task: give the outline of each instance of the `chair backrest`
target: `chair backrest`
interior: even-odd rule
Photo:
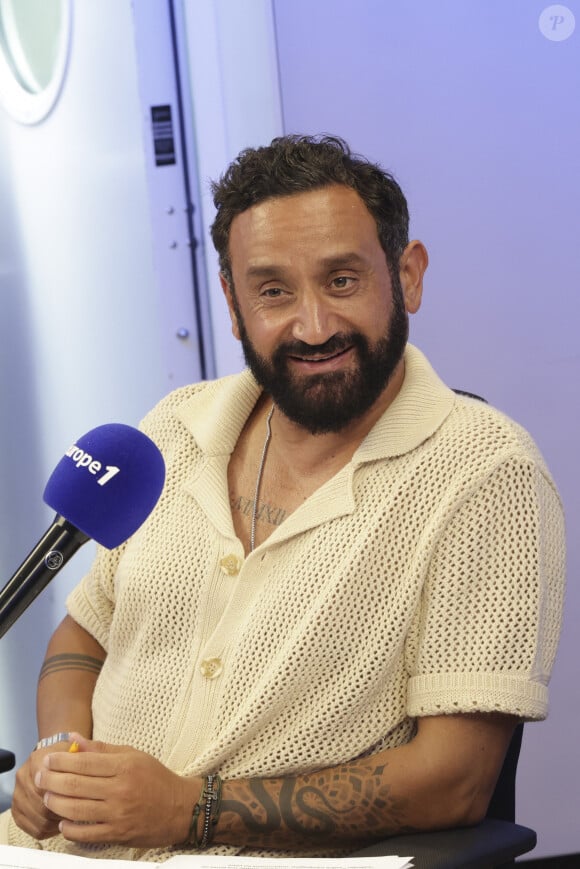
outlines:
[[[510,821],[515,822],[515,787],[516,771],[521,747],[523,732],[523,723],[517,726],[512,737],[488,810],[486,818]],[[486,403],[486,399],[479,395],[460,389],[453,389],[456,394],[479,400]]]
[[[512,737],[487,813],[486,818],[510,821],[515,822],[515,790],[516,772],[521,746],[524,726],[521,722],[516,728]]]

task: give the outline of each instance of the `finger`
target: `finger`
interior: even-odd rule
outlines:
[[[93,776],[84,774],[55,771],[45,769],[38,772],[35,781],[41,792],[43,804],[48,805],[45,798],[47,792],[65,797],[83,800],[102,800],[110,793],[110,785],[111,777]],[[53,807],[53,811],[59,811]]]
[[[12,814],[19,813],[23,815],[36,816],[39,820],[45,818],[54,819],[46,809],[43,800],[43,794],[35,790],[29,793],[20,791],[14,793],[11,806]]]
[[[111,825],[107,823],[96,824],[88,823],[80,824],[64,819],[58,825],[58,830],[62,835],[67,840],[79,843],[112,844],[119,843]]]
[[[50,754],[45,757],[39,770],[41,774],[39,779],[37,775],[34,779],[36,786],[47,787],[44,775],[46,770],[61,773],[74,773],[80,776],[110,777],[116,775],[122,765],[120,753],[98,753],[91,751],[84,751],[81,746],[79,752],[73,753],[62,753]]]
[[[37,816],[33,817],[13,814],[13,818],[16,825],[27,834],[36,840],[40,840],[53,837],[58,833],[59,828],[60,818]]]
[[[47,810],[41,800],[38,797],[34,803],[22,803],[17,800],[13,800],[11,811],[14,820],[17,826],[36,839],[42,839],[55,835],[58,831],[58,825],[61,819]]]
[[[99,824],[111,819],[111,809],[104,801],[100,800],[71,798],[47,791],[43,798],[45,807],[59,816],[60,820],[67,820],[82,824],[90,825]]]
[[[33,752],[25,763],[20,769],[17,774],[17,782],[31,791],[33,790],[38,793],[38,787],[35,782],[37,772],[44,767],[44,760],[49,754],[56,753],[66,753],[68,747],[64,746],[51,747],[43,750],[37,750]]]
[[[27,760],[17,772],[12,800],[11,810],[15,823],[27,833],[37,839],[43,839],[55,835],[58,831],[59,817],[55,815],[46,808],[42,800],[42,793],[36,786],[33,779],[35,764],[38,760],[36,751]]]
[[[79,751],[93,752],[105,754],[114,754],[127,751],[130,746],[120,746],[96,740],[92,740],[85,737],[81,734],[76,732],[70,732],[69,736],[72,744],[76,744]],[[67,750],[71,753],[71,747]]]
[[[29,816],[34,820],[42,821],[49,816],[42,801],[42,793],[35,785],[29,774],[22,777],[16,782],[12,799],[12,813],[21,816]]]

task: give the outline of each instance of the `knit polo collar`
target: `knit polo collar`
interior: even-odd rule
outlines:
[[[414,449],[434,434],[450,413],[455,400],[454,393],[438,377],[423,354],[413,345],[408,344],[405,351],[405,378],[398,394],[359,447],[353,458],[355,464],[401,455]],[[248,369],[206,384],[176,411],[178,417],[190,432],[203,452],[209,456],[231,455],[245,423],[260,395],[261,389]]]
[[[356,451],[353,460],[356,464],[402,455],[415,449],[432,436],[439,428],[451,412],[456,398],[454,392],[442,382],[425,357],[415,346],[408,344],[405,351],[405,377],[400,391]]]

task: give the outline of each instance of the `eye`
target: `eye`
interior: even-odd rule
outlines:
[[[353,287],[355,282],[355,278],[345,275],[339,275],[331,280],[331,285],[334,289],[341,290],[349,289]]]
[[[272,299],[279,298],[283,293],[282,287],[268,287],[261,291],[261,296],[268,298],[274,298]]]

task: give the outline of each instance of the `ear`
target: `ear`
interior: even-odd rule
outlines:
[[[400,278],[407,311],[412,314],[416,313],[420,307],[423,288],[423,277],[428,265],[428,253],[424,245],[419,240],[412,240],[406,247],[400,259]]]
[[[221,271],[219,277],[220,283],[226,299],[232,327],[232,333],[237,340],[240,340],[240,335],[238,325],[238,320],[231,287],[227,278]]]

